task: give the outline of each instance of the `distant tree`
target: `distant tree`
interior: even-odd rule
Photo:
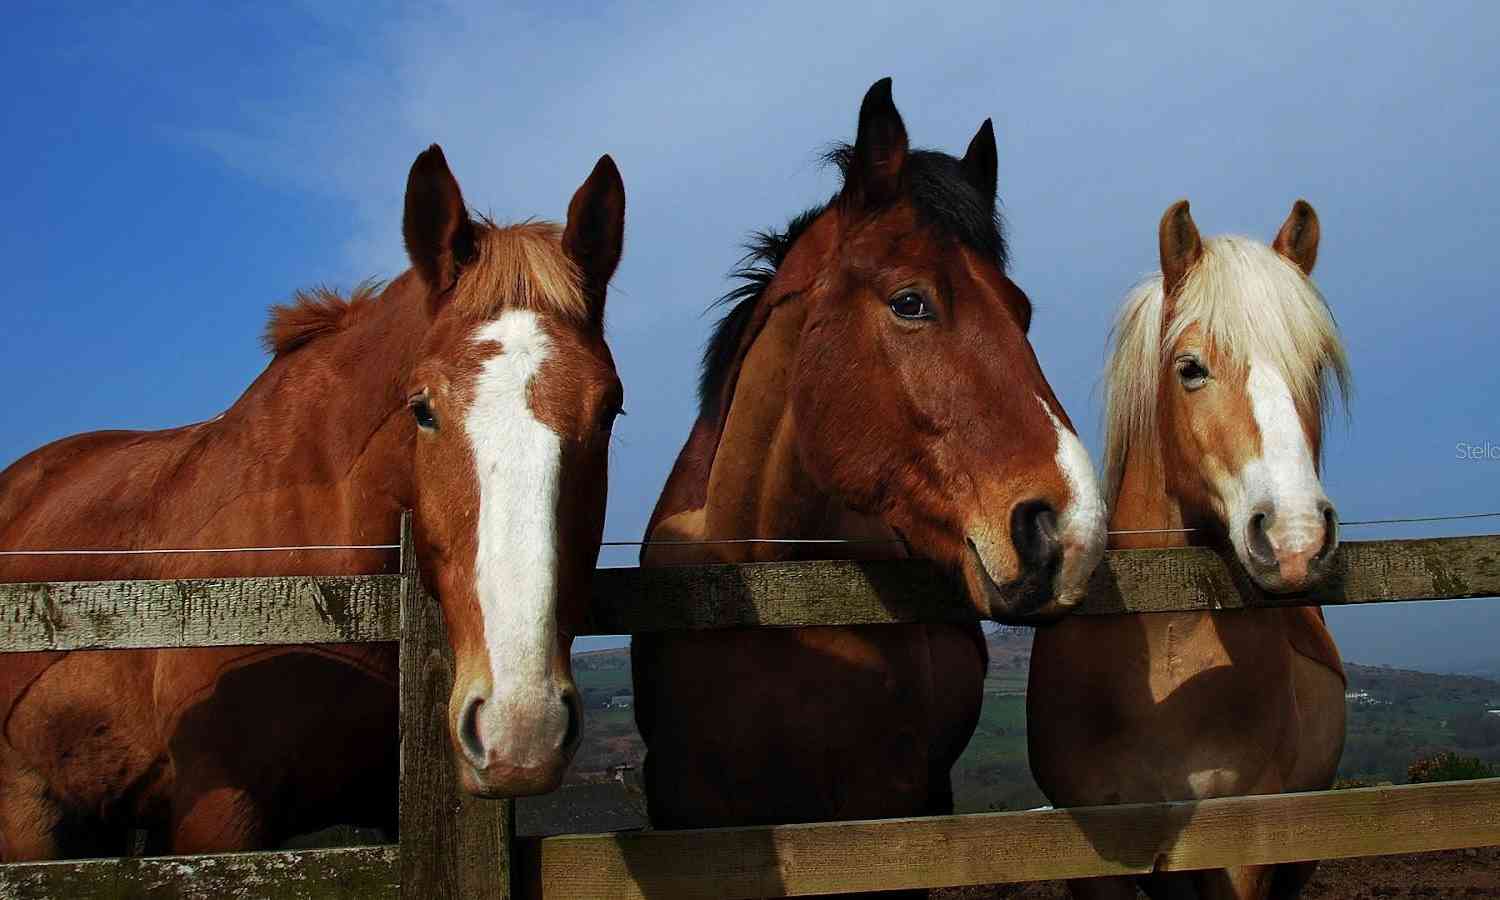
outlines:
[[[1496,777],[1497,773],[1495,768],[1476,757],[1463,757],[1449,750],[1432,756],[1420,758],[1412,763],[1408,768],[1408,780],[1412,783],[1424,783],[1467,780]]]

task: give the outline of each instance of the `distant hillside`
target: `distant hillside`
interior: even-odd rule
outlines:
[[[1488,657],[1461,659],[1445,664],[1431,667],[1445,673],[1472,675],[1500,682],[1500,655]]]
[[[1500,707],[1500,681],[1479,676],[1462,674],[1438,674],[1384,666],[1368,666],[1347,662],[1346,667],[1351,690],[1361,689],[1388,694],[1390,699],[1414,699],[1419,697],[1457,701],[1491,702]]]
[[[1488,709],[1500,709],[1500,681],[1468,675],[1446,675],[1350,663],[1346,666],[1349,679],[1349,728],[1340,776],[1375,781],[1405,782],[1407,766],[1419,756],[1447,749],[1500,762],[1500,716],[1487,715]],[[1030,628],[988,626],[987,640],[991,661],[985,688],[985,705],[974,736],[954,771],[954,786],[960,811],[1029,807],[1045,802],[1030,777],[1026,756],[1025,697],[1032,633]],[[607,781],[617,766],[638,766],[645,750],[634,727],[633,709],[621,708],[631,691],[629,649],[607,649],[574,656],[575,674],[587,708],[584,742],[569,781],[573,783]]]
[[[572,659],[575,670],[602,671],[606,670],[623,669],[628,670],[630,663],[630,652],[628,648],[597,650],[574,654]]]

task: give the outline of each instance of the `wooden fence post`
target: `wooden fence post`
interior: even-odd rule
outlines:
[[[406,512],[401,525],[401,578],[400,716],[401,720],[400,850],[402,897],[420,900],[512,900],[511,846],[514,833],[514,808],[511,800],[482,800],[465,794],[458,783],[450,748],[447,709],[453,678],[453,662],[439,605],[422,587],[414,550],[411,513]]]

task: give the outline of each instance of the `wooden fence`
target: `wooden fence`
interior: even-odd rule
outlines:
[[[0,865],[0,897],[324,897],[511,898],[751,897],[1028,881],[1500,845],[1500,779],[1182,802],[855,822],[515,839],[513,804],[463,796],[449,759],[446,712],[452,667],[438,609],[416,575],[408,524],[403,524],[401,576],[0,585],[0,651],[401,641],[401,809],[399,846]],[[815,562],[598,571],[590,634],[631,634],[666,630],[970,620],[944,578],[925,563]],[[1345,543],[1338,552],[1335,575],[1316,594],[1292,600],[1261,595],[1210,551],[1191,549],[1110,552],[1099,568],[1081,614],[1140,613],[1314,604],[1333,605],[1500,596],[1500,536]]]

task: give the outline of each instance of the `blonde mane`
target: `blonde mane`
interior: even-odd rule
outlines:
[[[1263,243],[1239,236],[1221,236],[1204,241],[1202,256],[1186,276],[1173,300],[1171,322],[1163,323],[1166,312],[1161,273],[1148,276],[1129,293],[1112,332],[1113,348],[1106,370],[1106,474],[1110,506],[1114,505],[1123,478],[1126,453],[1131,444],[1156,441],[1159,379],[1169,366],[1171,349],[1184,331],[1196,323],[1201,329],[1206,342],[1219,356],[1243,367],[1253,358],[1274,364],[1288,385],[1299,413],[1308,421],[1327,414],[1329,387],[1335,383],[1346,409],[1350,380],[1346,354],[1333,316],[1317,287],[1292,263]]]
[[[475,223],[475,256],[463,269],[449,302],[458,315],[476,319],[491,319],[506,309],[526,309],[555,314],[573,322],[585,322],[589,316],[581,272],[561,248],[562,227],[548,221],[528,221],[504,227],[482,219]],[[285,354],[326,334],[344,331],[381,292],[385,283],[373,279],[359,284],[347,298],[324,286],[296,292],[290,303],[273,307],[261,341],[273,355]]]
[[[493,318],[504,309],[525,309],[555,314],[574,322],[586,321],[589,314],[580,270],[561,248],[562,227],[555,223],[536,220],[501,227],[484,219],[477,224],[476,257],[465,265],[450,302],[461,315],[481,319]]]

